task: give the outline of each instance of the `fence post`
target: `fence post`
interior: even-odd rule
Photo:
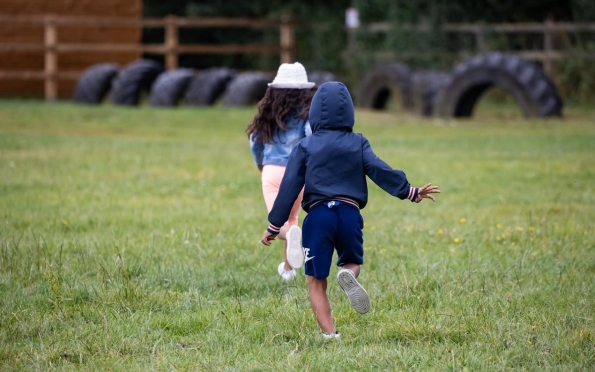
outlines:
[[[280,57],[281,63],[292,63],[294,59],[293,50],[294,52],[294,31],[293,26],[291,23],[291,19],[289,15],[285,15],[281,17],[280,32]]]
[[[178,66],[178,53],[177,49],[178,45],[178,29],[177,20],[175,16],[171,15],[166,17],[165,32],[165,62],[167,70],[175,70]]]
[[[475,30],[476,45],[479,52],[484,53],[486,50],[485,38],[485,34],[482,26],[477,26]]]
[[[46,16],[44,24],[44,42],[45,46],[44,69],[45,76],[44,77],[44,83],[45,97],[46,101],[55,101],[57,98],[57,52],[56,50],[57,38],[56,22],[53,16]]]
[[[551,76],[552,70],[552,53],[553,47],[552,38],[553,22],[551,17],[548,17],[545,22],[544,41],[544,52],[543,67],[546,74]]]

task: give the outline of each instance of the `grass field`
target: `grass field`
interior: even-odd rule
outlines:
[[[53,370],[166,371],[375,371],[384,370],[491,371],[514,370],[591,371],[595,363],[595,109],[569,108],[564,119],[525,121],[511,107],[486,107],[471,121],[426,120],[404,114],[356,112],[356,130],[366,134],[377,154],[394,167],[404,170],[414,185],[432,182],[442,189],[437,202],[416,204],[394,199],[370,182],[370,202],[363,212],[366,257],[360,280],[371,296],[372,310],[366,316],[355,313],[330,273],[329,294],[341,341],[323,342],[310,309],[304,275],[287,285],[275,273],[282,256],[280,242],[268,248],[258,242],[267,221],[258,172],[251,159],[244,131],[254,109],[173,109],[82,107],[66,103],[48,105],[38,102],[2,101],[0,107],[0,370],[38,371]]]

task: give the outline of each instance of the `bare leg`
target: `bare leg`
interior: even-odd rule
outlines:
[[[267,212],[270,212],[278,193],[281,181],[285,171],[285,166],[265,165],[262,170],[262,190]],[[286,222],[280,231],[277,238],[284,241],[284,269],[288,271],[293,270],[287,260],[287,249],[286,234],[291,226]],[[303,194],[304,190],[302,189],[292,208],[289,221],[292,221],[292,223],[297,224],[299,211],[301,207],[301,202],[303,198]]]
[[[331,307],[326,293],[327,285],[327,279],[319,280],[312,276],[308,276],[308,284],[311,306],[320,328],[325,334],[332,334],[336,332],[334,323],[331,312]]]
[[[356,278],[359,276],[360,272],[360,265],[354,264],[346,264],[342,266],[343,268],[351,270]]]

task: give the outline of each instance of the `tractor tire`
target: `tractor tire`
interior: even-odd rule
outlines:
[[[152,84],[155,80],[164,70],[163,65],[155,61],[146,59],[142,59],[129,64],[119,72],[113,83],[112,89],[110,95],[111,102],[117,105],[124,105],[131,106],[138,105],[142,91],[148,92]]]
[[[414,111],[422,116],[429,117],[435,116],[435,109],[439,94],[444,87],[449,84],[451,77],[449,73],[437,71],[418,71],[413,74],[412,83],[413,88]]]
[[[201,72],[192,79],[191,80],[185,94],[184,100],[185,104],[195,106],[207,106],[212,105],[222,96],[231,80],[235,77],[235,72],[227,68],[213,68]]]
[[[166,107],[173,107],[177,106],[184,94],[189,83],[195,75],[194,70],[182,68],[170,71],[167,71],[159,75],[153,84],[150,94],[149,103],[151,106]]]
[[[390,97],[396,94],[400,94],[403,109],[409,110],[413,108],[412,85],[412,71],[408,66],[398,63],[383,63],[376,66],[366,73],[360,86],[358,97],[358,106],[363,108],[379,110],[385,109]]]
[[[453,70],[451,82],[446,86],[437,103],[439,115],[446,117],[470,117],[478,100],[485,91],[493,86],[499,87],[513,96],[526,118],[542,118],[554,116],[561,116],[563,104],[553,83],[540,67],[516,55],[496,52],[479,55],[460,64]]]
[[[254,105],[260,101],[264,96],[268,87],[268,83],[272,81],[272,77],[271,74],[260,72],[245,72],[237,75],[229,84],[223,96],[222,102],[224,106],[245,106]]]
[[[104,63],[94,65],[88,68],[82,73],[77,82],[73,96],[73,101],[78,103],[89,104],[100,104],[105,99],[115,77],[120,69],[119,65],[112,63]]]

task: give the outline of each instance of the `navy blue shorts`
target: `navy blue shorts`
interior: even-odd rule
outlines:
[[[305,218],[302,227],[303,231],[302,240],[305,258],[305,274],[320,280],[329,276],[333,253],[336,248],[338,256],[337,265],[342,266],[350,263],[363,265],[363,219],[360,213],[359,209],[344,202],[335,201],[321,203],[312,208]]]

